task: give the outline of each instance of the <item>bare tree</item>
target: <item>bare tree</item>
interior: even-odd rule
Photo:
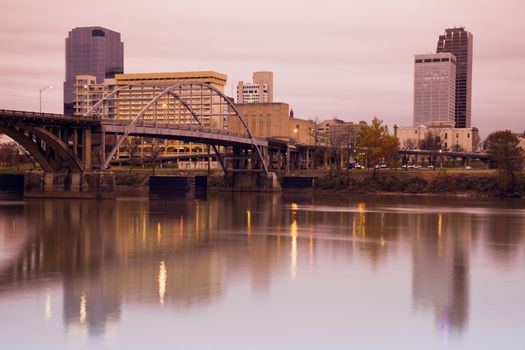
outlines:
[[[150,147],[150,151],[148,155],[149,160],[152,162],[152,172],[154,176],[156,172],[156,165],[161,155],[164,151],[164,144],[161,140],[155,139],[151,142]]]

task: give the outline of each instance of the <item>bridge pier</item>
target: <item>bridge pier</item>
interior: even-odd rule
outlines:
[[[230,172],[225,175],[225,185],[233,191],[261,192],[276,191],[280,191],[281,189],[277,174],[273,172],[267,174],[264,172],[244,172]]]
[[[83,198],[98,199],[115,198],[115,177],[113,173],[109,171],[91,171],[80,173],[55,173],[34,171],[25,173],[24,180],[24,197],[29,198]]]

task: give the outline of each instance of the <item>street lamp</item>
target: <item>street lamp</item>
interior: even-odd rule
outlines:
[[[41,104],[42,98],[41,99],[42,93],[42,92],[48,89],[52,89],[54,87],[50,86],[46,86],[39,89],[39,112],[42,113],[42,108]]]

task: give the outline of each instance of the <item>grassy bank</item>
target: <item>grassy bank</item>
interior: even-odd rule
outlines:
[[[375,193],[384,192],[418,194],[463,194],[475,196],[498,197],[522,197],[525,192],[525,175],[517,174],[517,180],[514,185],[507,179],[500,176],[494,171],[468,172],[449,172],[445,171],[425,172],[414,172],[392,171],[379,173],[374,177],[369,173],[357,173],[317,176],[314,189],[322,191],[337,191],[357,193]]]

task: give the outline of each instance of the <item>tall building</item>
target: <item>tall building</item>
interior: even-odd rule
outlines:
[[[273,102],[273,72],[263,71],[265,72],[254,72],[252,78],[252,83],[246,83],[246,84],[242,81],[238,81],[237,92],[237,104],[250,103],[266,103]]]
[[[66,67],[64,87],[64,114],[73,114],[74,93],[74,86],[77,75],[90,75],[96,77],[96,83],[102,83],[105,78],[112,78],[118,73],[123,73],[124,65],[123,61],[124,51],[124,47],[120,33],[101,27],[79,27],[70,31],[68,36],[65,41],[66,50],[65,55]]]
[[[471,107],[472,85],[473,39],[473,35],[462,27],[445,29],[445,35],[440,35],[437,45],[437,53],[452,53],[456,58],[456,91],[455,118],[456,128],[467,128],[471,127]]]
[[[455,121],[456,65],[456,59],[454,55],[450,53],[439,53],[437,54],[416,55],[414,69],[414,121],[413,125],[416,127],[434,122],[442,122]]]

